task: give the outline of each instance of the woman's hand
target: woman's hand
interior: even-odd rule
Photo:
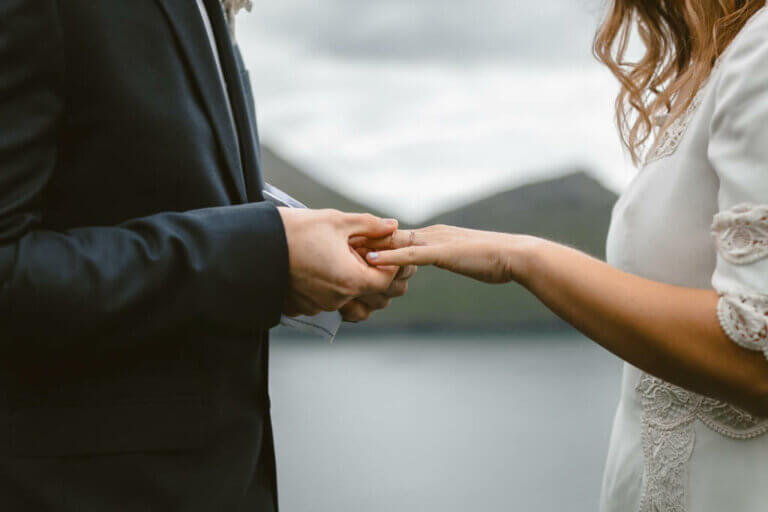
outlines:
[[[522,282],[527,274],[529,248],[544,241],[532,237],[474,230],[448,226],[437,225],[421,229],[408,231],[396,231],[392,235],[375,240],[360,238],[352,240],[353,245],[371,250],[365,258],[371,265],[382,266],[433,265],[487,283],[506,283],[512,281]]]

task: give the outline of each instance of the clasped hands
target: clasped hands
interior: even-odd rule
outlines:
[[[407,292],[408,281],[416,272],[416,266],[372,266],[365,260],[368,250],[361,241],[391,236],[398,228],[397,220],[381,219],[369,214],[348,214],[333,210],[312,210],[279,208],[285,229],[288,244],[291,286],[283,310],[287,316],[314,315],[324,311],[339,311],[347,322],[363,322],[375,311],[388,307],[392,298],[403,296]]]
[[[537,260],[538,249],[552,243],[530,236],[474,230],[448,226],[432,226],[411,231],[399,231],[397,221],[364,214],[346,214],[331,210],[314,211],[281,209],[289,245],[292,287],[285,310],[288,315],[315,314],[321,311],[341,311],[347,321],[359,321],[367,319],[373,311],[387,307],[391,298],[405,295],[409,280],[416,272],[416,266],[431,265],[487,283],[506,283],[512,281],[525,285]]]

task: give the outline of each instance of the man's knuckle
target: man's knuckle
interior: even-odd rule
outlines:
[[[401,282],[396,282],[388,289],[386,296],[389,298],[394,298],[401,297],[403,293],[402,292],[403,286]]]
[[[358,322],[366,320],[369,315],[368,309],[363,305],[359,303],[355,302],[349,308],[348,312],[348,316],[349,320],[354,322]]]
[[[399,274],[396,279],[400,281],[406,281],[412,277],[416,272],[417,267],[410,265],[402,268]]]

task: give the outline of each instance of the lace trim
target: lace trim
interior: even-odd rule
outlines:
[[[703,82],[686,111],[679,116],[660,136],[648,152],[644,160],[645,165],[672,155],[676,150],[683,138],[694,114],[702,102],[708,84],[711,78],[719,68],[725,57],[734,46],[739,36],[744,33],[746,28],[753,23],[760,13],[768,9],[768,4],[757,10],[747,21],[732,42],[718,58],[710,73],[709,78]],[[655,120],[657,126],[663,126],[668,116],[662,115]]]
[[[647,374],[643,374],[636,388],[643,409],[643,445],[644,463],[643,486],[639,512],[686,512],[688,505],[688,466],[695,444],[695,421],[699,420],[710,429],[728,438],[739,440],[751,439],[768,433],[768,420],[760,419],[736,407],[692,393]]]
[[[716,214],[711,229],[720,254],[729,262],[740,265],[755,262],[768,256],[768,206],[755,206],[748,204],[740,204],[727,211]]]
[[[671,156],[676,150],[683,138],[693,117],[694,114],[702,103],[707,83],[705,82],[699,89],[687,109],[670,124],[667,129],[661,132],[659,137],[646,156],[644,161],[644,165],[648,165],[653,162]],[[666,121],[667,115],[657,117],[656,122],[657,125],[663,125]]]
[[[718,304],[718,318],[723,329],[730,339],[740,346],[749,350],[763,352],[768,359],[768,297],[756,295],[755,296],[722,294]]]

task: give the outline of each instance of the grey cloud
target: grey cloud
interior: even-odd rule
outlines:
[[[272,3],[260,0],[249,28],[272,38],[288,39],[309,53],[322,53],[346,58],[440,61],[457,61],[518,60],[554,62],[589,58],[592,36],[599,18],[601,0],[551,0],[528,2],[516,0],[326,0],[322,2],[306,0],[279,0]]]

